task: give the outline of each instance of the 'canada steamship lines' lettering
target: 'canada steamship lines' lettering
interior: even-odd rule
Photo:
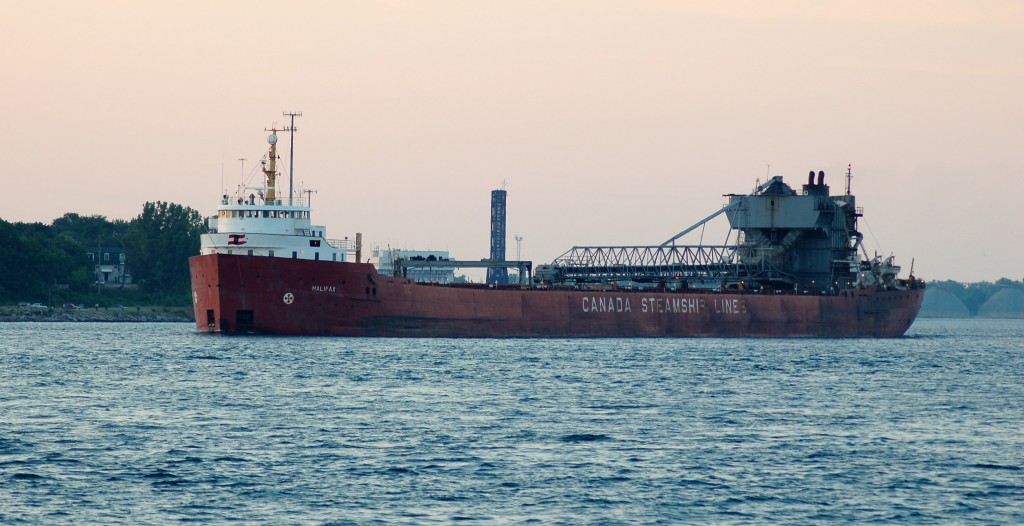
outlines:
[[[629,298],[617,297],[592,297],[584,296],[582,299],[582,307],[584,312],[633,312]]]
[[[639,311],[645,313],[697,314],[708,308],[704,298],[682,297],[664,297],[651,296],[639,298]],[[589,296],[582,296],[582,311],[589,313],[625,313],[634,311],[629,297]],[[713,313],[734,315],[745,314],[747,310],[745,302],[738,298],[712,298],[711,309]]]
[[[641,299],[641,308],[642,312],[668,313],[699,313],[704,306],[704,300],[701,298],[673,298],[647,297]]]

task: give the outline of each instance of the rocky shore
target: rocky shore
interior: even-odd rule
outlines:
[[[189,307],[137,307],[115,308],[94,307],[78,309],[48,308],[36,308],[19,306],[0,307],[0,322],[194,322],[193,310]]]

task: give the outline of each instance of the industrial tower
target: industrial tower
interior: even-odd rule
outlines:
[[[505,261],[506,251],[506,203],[507,193],[505,189],[491,191],[491,222],[490,261]],[[508,273],[506,267],[489,267],[487,271],[487,283],[497,285],[508,285]]]

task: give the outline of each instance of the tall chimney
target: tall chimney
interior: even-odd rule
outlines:
[[[504,261],[506,253],[506,208],[507,192],[503,190],[492,190],[491,195],[491,220],[490,261]],[[487,271],[487,284],[508,285],[508,275],[506,267],[489,267]]]

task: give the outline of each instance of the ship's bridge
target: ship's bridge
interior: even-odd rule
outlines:
[[[257,232],[269,234],[292,235],[314,230],[322,231],[323,227],[311,225],[311,213],[309,207],[299,206],[271,205],[223,205],[218,208],[218,215],[210,217],[209,226],[211,231],[230,232]]]
[[[223,195],[216,215],[208,218],[208,233],[201,236],[201,254],[231,254],[345,262],[350,251],[359,262],[359,233],[355,241],[327,239],[325,226],[311,224],[311,209],[309,201],[292,195],[287,200],[287,204],[278,196],[277,187],[277,129],[273,127],[268,138],[269,150],[259,169],[265,174],[264,186],[240,186],[234,196]]]
[[[255,204],[255,199],[230,199],[224,197],[216,215],[208,218],[209,233],[201,237],[201,254],[234,254],[343,262],[349,260],[348,254],[356,251],[356,242],[348,239],[328,239],[325,226],[311,224],[311,210],[304,201],[292,206],[279,204],[279,200],[272,204]]]

